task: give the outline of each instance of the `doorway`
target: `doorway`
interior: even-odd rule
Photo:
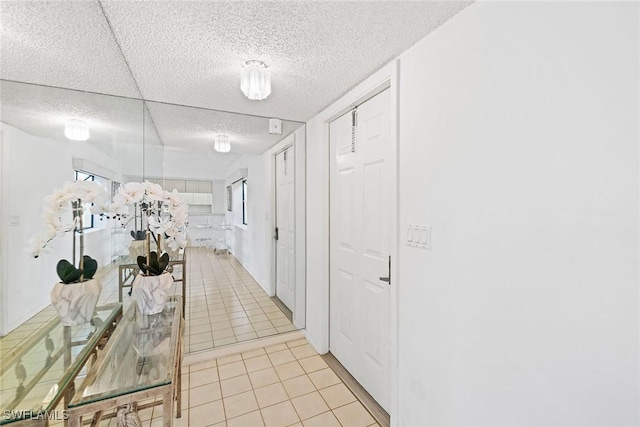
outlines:
[[[293,311],[295,299],[295,165],[294,146],[289,146],[275,156],[275,175],[276,221],[274,237],[276,241],[276,269],[275,273],[276,279],[276,296],[289,310]]]
[[[330,123],[330,330],[329,343],[330,351],[337,359],[386,411],[390,411],[391,399],[391,258],[392,242],[395,237],[392,222],[394,205],[393,190],[395,183],[395,146],[391,131],[391,89],[386,89]]]

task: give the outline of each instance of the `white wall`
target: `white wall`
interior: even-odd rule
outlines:
[[[398,406],[391,423],[399,426],[457,425],[639,425],[639,340],[639,210],[638,3],[481,2],[472,5],[400,56],[399,171],[399,230],[411,223],[432,225],[432,250],[421,250],[400,244],[397,287],[399,300]],[[330,108],[307,123],[308,139],[308,206],[308,337],[318,350],[328,349],[328,286],[328,248],[326,122]],[[332,107],[347,105],[357,95],[352,91]]]
[[[50,304],[49,295],[52,285],[58,281],[55,266],[60,259],[72,259],[72,242],[70,234],[55,240],[50,244],[50,252],[34,260],[27,251],[29,239],[43,232],[43,224],[41,218],[43,198],[68,181],[73,181],[73,171],[72,158],[83,158],[114,172],[114,179],[122,179],[122,174],[117,161],[88,144],[42,138],[30,135],[10,126],[2,124],[2,227],[3,231],[2,250],[2,282],[3,297],[0,303],[3,318],[1,335],[4,335]],[[92,256],[102,266],[111,261],[111,228],[88,231],[85,235],[85,254]],[[12,217],[17,217],[19,223],[12,226],[10,222]]]

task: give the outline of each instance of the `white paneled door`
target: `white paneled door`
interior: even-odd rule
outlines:
[[[275,156],[276,166],[276,295],[292,312],[294,305],[294,291],[295,277],[294,248],[295,234],[294,221],[295,217],[294,204],[295,187],[294,182],[294,148],[291,146]]]
[[[392,231],[391,216],[393,207],[392,188],[395,184],[392,164],[395,154],[390,122],[391,103],[390,90],[387,89],[331,123],[330,130],[331,169],[330,176],[330,351],[375,399],[385,410],[389,411],[391,399],[390,362],[391,355],[390,338],[390,283],[383,280],[389,277]]]

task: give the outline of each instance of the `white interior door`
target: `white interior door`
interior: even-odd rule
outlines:
[[[294,305],[294,291],[295,277],[294,248],[295,234],[294,221],[295,217],[294,212],[295,183],[294,178],[294,147],[292,146],[275,156],[276,166],[276,253],[276,295],[292,312]]]
[[[395,153],[390,131],[391,97],[389,88],[359,106],[355,113],[350,112],[332,122],[330,128],[331,172],[330,197],[330,351],[385,410],[389,411],[391,400],[390,356],[390,284],[379,279],[389,276],[392,231],[391,216],[393,207],[391,190],[394,183],[392,163]],[[352,131],[354,122],[356,131],[353,138]]]

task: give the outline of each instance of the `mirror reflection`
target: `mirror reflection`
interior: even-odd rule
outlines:
[[[181,199],[189,208],[186,250],[172,256],[173,294],[185,294],[185,352],[190,353],[295,330],[305,324],[303,267],[295,267],[302,257],[294,249],[303,235],[304,199],[295,197],[302,188],[304,173],[304,127],[302,123],[83,92],[2,80],[2,186],[1,201],[5,219],[3,239],[5,274],[1,291],[3,306],[2,337],[3,351],[16,345],[46,320],[56,315],[50,305],[49,294],[56,280],[56,263],[71,254],[72,236],[59,237],[46,254],[34,260],[25,249],[28,241],[44,227],[41,217],[43,198],[69,181],[88,180],[96,182],[112,196],[122,183],[149,181],[169,191],[177,190]],[[130,232],[138,228],[132,220],[125,225],[89,212],[84,214],[84,251],[99,262],[96,277],[103,283],[98,305],[121,300],[125,305],[135,303],[129,292],[136,268],[123,271],[122,266],[135,265],[136,241]],[[85,142],[69,138],[78,135],[89,132]],[[71,119],[75,130],[64,129]],[[270,123],[277,131],[270,134]]]

